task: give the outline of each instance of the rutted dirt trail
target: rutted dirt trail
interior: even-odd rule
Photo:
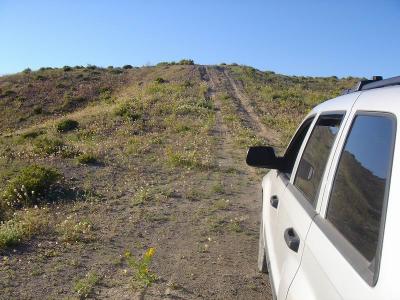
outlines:
[[[270,129],[269,130],[264,126],[259,117],[255,112],[251,104],[249,99],[240,91],[236,83],[227,70],[224,70],[223,73],[228,80],[234,94],[234,97],[240,101],[242,109],[244,110],[249,117],[252,126],[256,133],[257,133],[267,140],[274,143],[278,141],[277,133]]]

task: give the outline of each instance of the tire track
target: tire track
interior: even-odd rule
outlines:
[[[226,84],[229,77],[223,72],[219,72],[218,67],[200,67],[199,71],[202,79],[208,82],[209,86],[208,94],[215,104],[216,110],[216,121],[215,128],[216,134],[219,138],[218,145],[219,159],[219,164],[222,166],[228,166],[237,164],[237,158],[234,158],[236,152],[237,154],[236,146],[230,136],[229,129],[223,120],[221,108],[222,106],[221,100],[217,97],[216,93],[219,91],[228,91],[229,85]],[[237,193],[232,201],[246,209],[242,212],[247,216],[253,230],[258,230],[259,226],[260,202],[256,199],[250,200],[248,195],[256,193],[261,194],[258,178],[259,177],[254,168],[250,168],[245,165],[243,160],[240,164],[246,173],[242,174],[250,179],[251,184],[241,188],[240,193]],[[261,279],[266,286],[263,294],[258,296],[260,296],[265,300],[272,299],[272,296],[268,278],[263,277],[263,275],[259,274],[255,277]],[[231,245],[232,248],[239,248],[240,250],[244,250],[248,247],[238,246],[234,247]],[[258,249],[256,243],[254,245],[250,245],[254,252]],[[239,98],[238,93],[234,97]],[[259,271],[255,271],[256,275]],[[257,181],[252,181],[256,178]]]
[[[234,98],[237,100],[237,104],[239,105],[239,109],[243,111],[247,117],[247,121],[249,122],[251,126],[257,134],[262,136],[265,139],[271,144],[276,144],[279,142],[278,133],[271,129],[267,129],[262,122],[259,116],[255,111],[248,97],[243,94],[240,90],[235,81],[226,69],[224,69],[223,72],[224,75],[228,81],[231,88],[230,89],[233,93]]]

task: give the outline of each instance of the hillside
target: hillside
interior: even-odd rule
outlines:
[[[44,68],[0,77],[0,203],[2,223],[0,227],[0,287],[2,299],[63,298],[129,299],[133,297],[160,298],[244,298],[265,299],[270,294],[266,278],[256,272],[260,200],[259,181],[263,172],[247,168],[244,163],[247,146],[257,144],[272,144],[280,148],[284,146],[300,121],[313,106],[355,84],[356,79],[296,77],[260,71],[250,67],[233,65],[208,66],[164,63],[154,67],[130,68],[98,68],[94,66],[57,69]]]

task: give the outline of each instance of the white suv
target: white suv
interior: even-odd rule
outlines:
[[[273,169],[262,179],[263,201],[260,231],[259,270],[269,273],[274,299],[363,299],[400,299],[400,284],[398,274],[400,268],[400,183],[395,180],[400,178],[400,139],[396,139],[397,119],[400,115],[400,85],[400,76],[384,80],[380,78],[361,82],[354,88],[341,96],[323,103],[314,108],[305,119],[292,139],[283,157],[276,157],[272,147],[251,147],[248,152],[247,163],[252,166]]]

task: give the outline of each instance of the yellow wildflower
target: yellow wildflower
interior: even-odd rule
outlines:
[[[150,258],[154,256],[155,252],[155,248],[151,247],[146,251],[145,256]]]

